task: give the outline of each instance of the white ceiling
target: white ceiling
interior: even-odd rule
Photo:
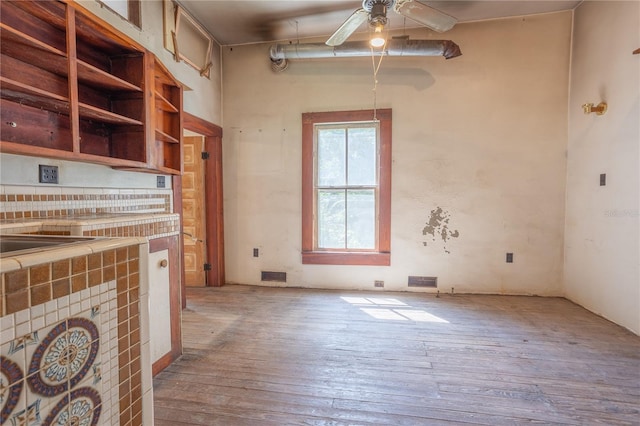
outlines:
[[[321,36],[329,36],[348,18],[353,11],[362,5],[361,1],[345,0],[179,0],[177,1],[201,22],[221,45],[234,45]],[[484,0],[464,1],[460,0],[438,1],[425,1],[421,2],[457,18],[459,22],[466,22],[574,9],[582,1],[556,0]],[[418,25],[406,19],[392,11],[388,11],[390,29],[412,28]],[[366,31],[366,23],[359,30]]]

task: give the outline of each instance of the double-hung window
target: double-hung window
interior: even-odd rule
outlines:
[[[374,116],[374,110],[303,114],[303,222],[302,261],[307,264],[390,265],[390,191],[391,169],[391,110],[378,110]]]

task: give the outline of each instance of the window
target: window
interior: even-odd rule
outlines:
[[[98,1],[128,21],[135,25],[139,28],[141,27],[140,10],[140,0],[98,0]]]
[[[391,137],[391,109],[377,110],[375,121],[373,110],[303,114],[302,233],[302,260],[304,264],[375,265],[390,265]]]

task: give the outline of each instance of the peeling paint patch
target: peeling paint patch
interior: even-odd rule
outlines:
[[[446,244],[450,238],[458,238],[460,234],[458,230],[451,230],[449,225],[450,219],[450,214],[442,209],[441,207],[438,207],[431,211],[429,219],[422,231],[423,236],[430,235],[435,243],[439,237]],[[446,253],[450,253],[445,244],[444,249]],[[426,240],[422,245],[427,246]]]

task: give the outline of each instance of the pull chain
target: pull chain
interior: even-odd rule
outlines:
[[[379,70],[385,53],[384,46],[381,53],[377,66],[375,62],[375,57],[373,49],[370,45],[372,62],[373,76],[373,117],[374,121],[377,121],[377,87],[378,83],[377,76]]]

